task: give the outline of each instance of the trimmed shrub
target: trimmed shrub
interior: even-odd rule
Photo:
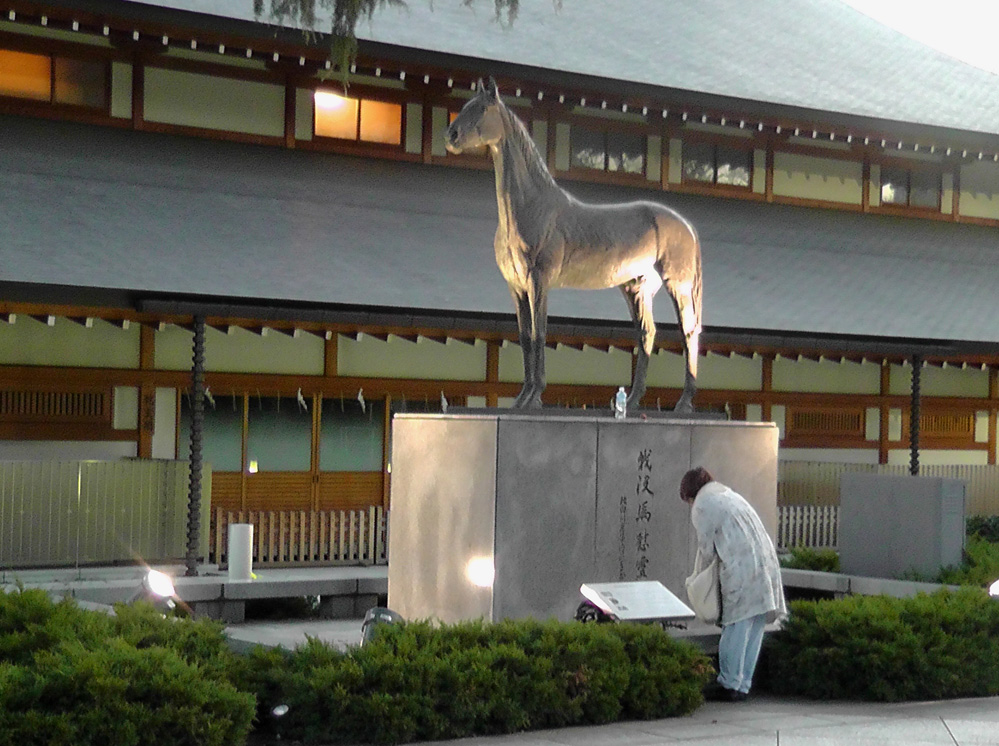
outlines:
[[[603,625],[522,620],[489,624],[474,622],[440,626],[419,622],[382,627],[373,641],[344,653],[314,639],[287,656],[259,651],[251,655],[251,679],[256,687],[263,722],[278,723],[267,715],[277,704],[288,704],[289,712],[280,719],[281,737],[332,743],[396,743],[417,740],[435,740],[588,723],[605,723],[624,717],[654,718],[690,713],[702,702],[701,689],[713,673],[706,657],[690,645],[673,640],[659,626],[623,624]]]
[[[999,515],[991,516],[971,516],[967,518],[966,525],[966,532],[969,537],[977,537],[992,543],[999,543]]]
[[[782,630],[769,638],[765,645],[763,682],[775,693],[802,695],[819,699],[853,699],[883,701],[922,700],[999,695],[999,605],[980,589],[967,588],[954,592],[944,590],[907,599],[896,599],[884,596],[854,596],[832,601],[800,601],[791,603],[791,613]]]
[[[244,743],[254,715],[254,695],[238,691],[229,680],[238,678],[239,662],[229,650],[220,624],[165,618],[148,605],[116,607],[116,617],[81,609],[69,599],[55,604],[42,590],[26,590],[0,595],[0,745],[104,743],[122,745],[150,743],[226,746]]]
[[[792,548],[789,556],[782,557],[780,562],[781,566],[790,569],[798,569],[839,573],[840,569],[840,562],[838,553],[830,549],[815,549],[802,546]]]
[[[999,579],[999,544],[993,543],[976,534],[967,539],[962,565],[955,567],[942,568],[935,581],[942,583],[956,585],[968,585],[986,587]]]

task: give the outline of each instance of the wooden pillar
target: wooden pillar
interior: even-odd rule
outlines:
[[[763,394],[761,408],[761,421],[766,422],[771,421],[772,417],[771,408],[771,400],[770,395],[773,389],[773,369],[774,355],[764,355],[762,364],[761,391]]]
[[[391,443],[391,415],[392,401],[391,394],[386,394],[383,415],[382,463],[382,505],[383,509],[388,510],[389,506],[391,471],[390,451]]]
[[[313,511],[319,510],[320,478],[321,471],[320,460],[320,444],[322,421],[322,395],[315,394],[311,397],[312,415],[310,466],[311,475],[310,498],[310,504]]]
[[[879,449],[878,464],[888,464],[889,438],[889,406],[885,399],[890,393],[890,381],[891,367],[889,361],[885,360],[881,364],[880,377],[880,395],[883,399],[879,405]]]
[[[153,385],[143,382],[139,387],[139,400],[138,423],[139,427],[137,447],[137,454],[139,458],[152,458],[152,441],[155,428],[155,413],[156,391]],[[155,334],[152,328],[142,324],[140,328],[140,340],[139,367],[141,371],[151,371],[154,367],[154,338]]]
[[[486,406],[493,408],[498,407],[498,394],[494,385],[499,383],[499,354],[501,342],[497,340],[491,340],[486,342],[486,362],[485,379],[488,384],[491,384],[486,395]]]
[[[132,58],[132,83],[131,87],[132,103],[132,128],[136,130],[140,130],[144,128],[144,61],[142,57],[139,53],[135,53]]]
[[[990,402],[988,421],[988,464],[993,465],[997,463],[996,457],[997,437],[997,400],[999,400],[999,368],[991,365],[988,369],[988,395]]]
[[[297,88],[294,78],[290,76],[286,79],[284,91],[284,139],[285,147],[292,149],[295,147],[296,139],[296,108]]]
[[[244,393],[242,400],[241,450],[240,508],[241,512],[246,510],[248,473],[249,464],[248,459],[248,426],[249,394]]]

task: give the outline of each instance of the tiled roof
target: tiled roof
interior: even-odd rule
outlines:
[[[202,297],[223,301],[327,304],[449,314],[512,314],[510,298],[493,258],[496,207],[492,172],[372,160],[0,116],[4,142],[0,160],[0,285],[125,290],[133,297]],[[995,261],[996,233],[993,228],[658,192],[650,196],[676,208],[694,223],[703,241],[706,328],[999,343],[999,262]],[[554,291],[550,305],[551,316],[626,325],[627,311],[618,291]],[[650,199],[649,191],[579,184],[567,188],[590,201]],[[656,303],[659,322],[674,323],[667,298]]]
[[[620,81],[836,114],[999,134],[999,77],[963,63],[915,41],[836,0],[633,0],[621,3],[604,0],[566,0],[556,9],[552,0],[521,0],[519,15],[511,26],[496,21],[491,0],[476,0],[470,6],[459,0],[409,0],[405,8],[389,7],[378,11],[372,22],[362,21],[357,30],[359,39],[467,57],[488,72],[489,63],[512,64],[603,79],[609,91]],[[154,0],[153,5],[245,21],[255,21],[251,0]],[[321,20],[316,25],[321,32],[329,27]]]

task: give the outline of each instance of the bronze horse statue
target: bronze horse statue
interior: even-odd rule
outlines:
[[[698,238],[692,225],[675,211],[656,203],[645,201],[603,205],[582,203],[557,185],[524,125],[502,102],[494,79],[485,84],[479,79],[476,94],[466,103],[446,132],[446,148],[453,153],[484,146],[490,150],[494,164],[499,223],[494,242],[497,263],[513,297],[524,359],[525,381],[513,407],[539,408],[545,384],[545,351],[548,291],[557,287],[597,289],[619,286],[625,298],[640,341],[628,403],[629,408],[636,408],[645,392],[647,368],[654,344],[653,296],[663,284],[670,295],[682,331],[686,366],[684,389],[674,411],[693,411],[702,311],[701,257]]]

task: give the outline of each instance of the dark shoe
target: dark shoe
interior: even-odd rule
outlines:
[[[730,689],[721,685],[716,681],[708,685],[703,692],[706,701],[732,702],[741,702],[747,700],[748,694],[739,691]]]

